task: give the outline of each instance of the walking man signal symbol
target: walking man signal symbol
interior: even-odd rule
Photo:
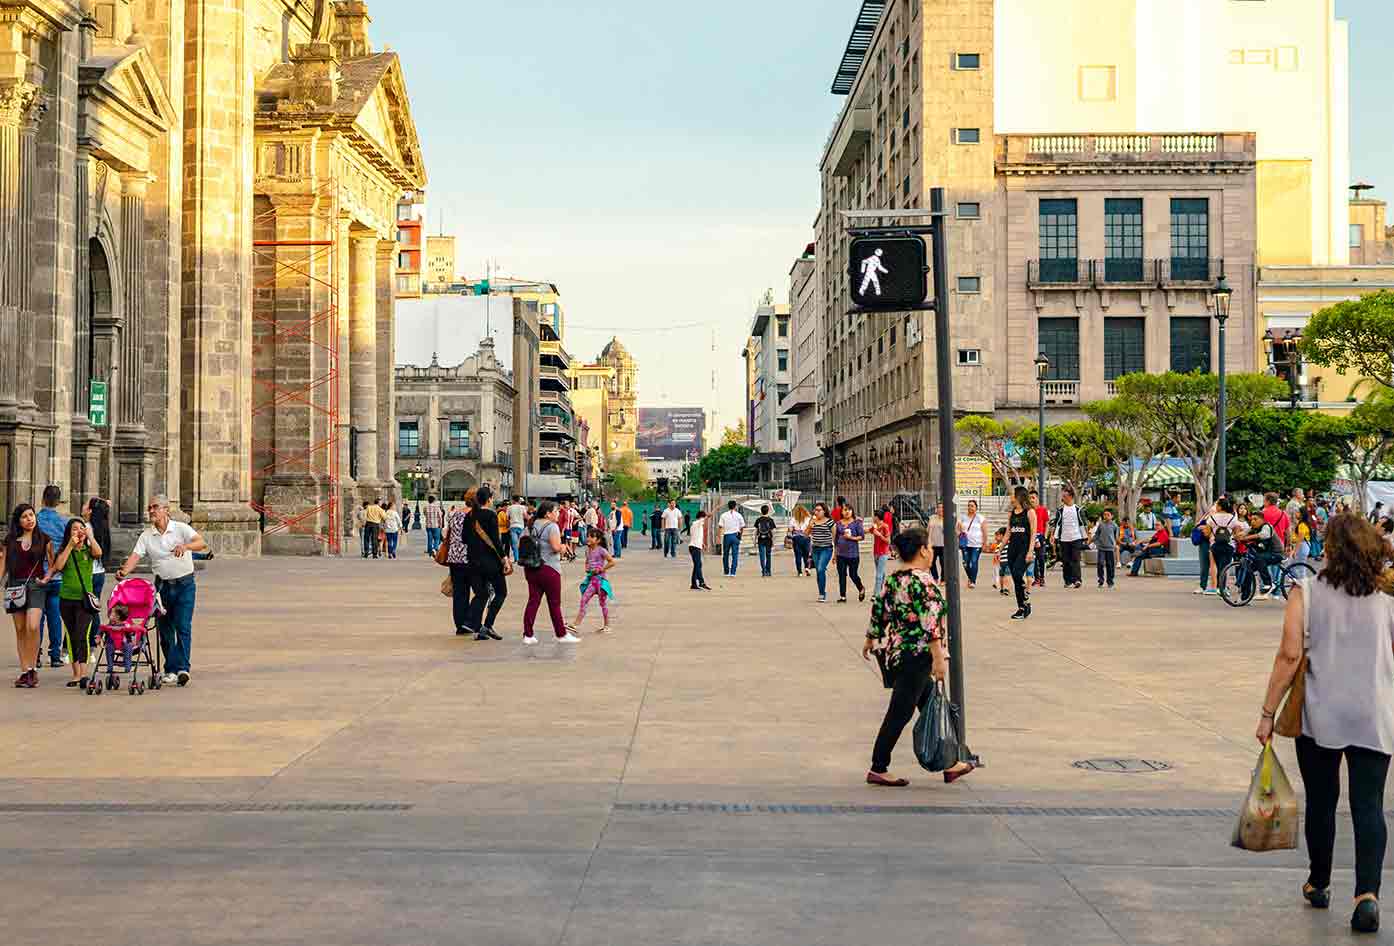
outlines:
[[[859,296],[865,296],[869,286],[873,289],[877,297],[881,297],[880,274],[889,275],[889,270],[882,264],[883,249],[878,247],[871,256],[866,257],[861,263],[861,271],[864,276],[858,292]]]

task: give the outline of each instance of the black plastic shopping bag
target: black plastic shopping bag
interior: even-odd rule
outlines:
[[[958,708],[947,698],[943,681],[934,681],[928,699],[915,724],[913,731],[913,744],[916,757],[921,766],[930,772],[940,772],[951,768],[964,758],[963,750],[958,738],[959,716]]]

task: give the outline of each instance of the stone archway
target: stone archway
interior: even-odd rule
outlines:
[[[449,502],[458,502],[463,500],[467,490],[478,485],[476,478],[467,471],[458,469],[446,472],[441,480],[442,501]]]

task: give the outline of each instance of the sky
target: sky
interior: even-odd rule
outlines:
[[[558,283],[567,316],[565,346],[576,357],[593,360],[611,335],[619,335],[639,363],[640,406],[698,406],[717,411],[720,425],[734,425],[742,414],[743,382],[739,357],[755,307],[767,288],[786,301],[791,263],[811,240],[818,203],[818,159],[843,100],[827,91],[859,5],[858,0],[706,0],[702,4],[622,0],[510,0],[505,4],[444,0],[378,0],[370,5],[374,43],[400,52],[428,170],[427,231],[456,235],[461,275],[481,276],[487,263],[505,274]],[[1394,194],[1394,137],[1387,129],[1392,80],[1383,46],[1394,32],[1394,4],[1387,0],[1337,0],[1338,15],[1351,22],[1352,176]]]

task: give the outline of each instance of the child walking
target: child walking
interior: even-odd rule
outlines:
[[[994,586],[1002,596],[1010,595],[1010,575],[1009,564],[1005,556],[1007,529],[1004,527],[997,529],[988,550],[992,555],[992,569],[994,576]]]
[[[587,536],[586,574],[580,586],[581,596],[577,618],[568,630],[574,631],[584,620],[587,607],[592,598],[598,595],[604,623],[598,632],[609,631],[609,619],[608,604],[613,595],[613,589],[606,576],[609,570],[619,564],[607,547],[606,535],[598,530],[590,530]]]

